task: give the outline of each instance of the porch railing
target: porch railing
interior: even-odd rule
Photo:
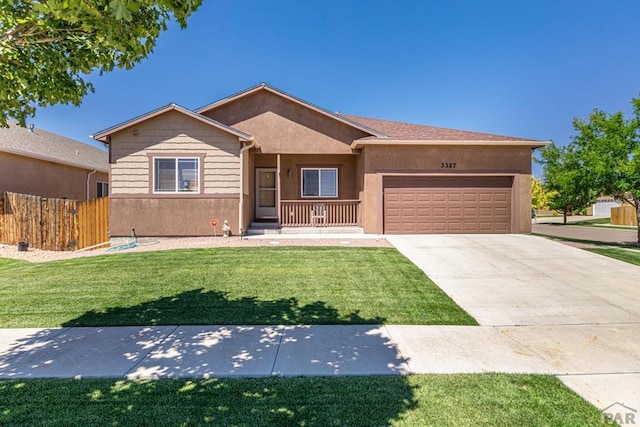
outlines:
[[[280,207],[280,224],[284,227],[321,226],[355,226],[359,225],[359,200],[281,200]]]

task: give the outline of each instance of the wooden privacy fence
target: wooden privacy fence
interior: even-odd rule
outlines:
[[[50,198],[6,192],[2,192],[0,196],[0,243],[13,245],[22,242],[27,242],[30,247],[48,250],[76,250],[90,247],[108,242],[108,198],[103,198],[80,202],[71,200]]]
[[[635,207],[633,206],[622,206],[615,208],[611,208],[611,218],[610,223],[615,225],[636,226],[638,225]]]

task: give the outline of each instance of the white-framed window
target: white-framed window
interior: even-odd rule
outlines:
[[[338,172],[337,168],[302,168],[301,172],[301,181],[302,197],[315,197],[334,198],[338,197]]]
[[[153,174],[154,180],[153,185],[154,193],[170,193],[199,192],[200,188],[200,159],[183,157],[174,158],[166,157],[155,157],[153,160],[154,173]]]
[[[98,181],[97,184],[97,188],[96,197],[98,198],[107,197],[108,195],[108,183],[106,182],[102,182]]]

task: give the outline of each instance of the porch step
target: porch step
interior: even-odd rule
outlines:
[[[276,222],[252,222],[250,227],[247,231],[246,235],[272,235],[279,234],[280,230]]]

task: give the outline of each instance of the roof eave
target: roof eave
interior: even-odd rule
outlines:
[[[104,130],[89,136],[98,141],[109,144],[109,136],[115,133],[136,125],[170,111],[174,110],[207,124],[234,135],[238,137],[240,141],[244,142],[251,141],[254,137],[241,131],[189,110],[176,104],[170,104],[142,115],[130,120]]]
[[[418,140],[396,139],[372,139],[368,140],[355,140],[351,145],[351,149],[357,149],[366,146],[397,145],[410,145],[419,146],[430,145],[437,146],[441,145],[458,146],[528,146],[532,148],[539,148],[550,144],[550,141],[516,140],[511,140],[507,141],[501,140]]]
[[[109,168],[103,168],[75,162],[67,161],[57,158],[46,156],[36,153],[26,151],[18,150],[2,147],[0,151],[8,153],[25,157],[34,158],[40,160],[46,161],[87,170],[95,170],[100,172],[109,173]]]

